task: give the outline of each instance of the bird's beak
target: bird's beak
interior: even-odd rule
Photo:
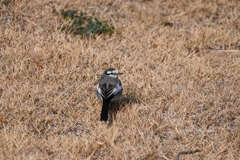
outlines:
[[[122,73],[117,73],[117,75],[120,75],[124,73]]]

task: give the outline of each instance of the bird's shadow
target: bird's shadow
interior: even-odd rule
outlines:
[[[110,105],[109,112],[109,125],[112,125],[114,119],[115,120],[116,120],[116,116],[118,112],[123,110],[127,108],[125,107],[130,104],[134,104],[138,102],[137,101],[135,98],[131,97],[122,97],[120,100],[116,101],[112,101]]]

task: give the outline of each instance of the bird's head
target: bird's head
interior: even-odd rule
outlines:
[[[119,72],[115,69],[113,68],[109,68],[105,70],[103,74],[107,75],[114,78],[117,78],[118,76],[119,75],[124,74]]]

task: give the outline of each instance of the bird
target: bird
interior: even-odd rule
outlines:
[[[116,69],[112,68],[107,68],[103,73],[99,81],[98,82],[96,93],[97,97],[101,99],[102,103],[102,107],[100,120],[103,121],[107,121],[108,119],[108,113],[110,104],[112,100],[119,100],[122,96],[122,92],[123,88],[121,82],[118,78],[118,75],[124,74],[119,72]]]

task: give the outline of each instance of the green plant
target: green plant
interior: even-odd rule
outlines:
[[[4,6],[2,5],[9,6],[7,5],[11,2],[9,1],[2,1],[1,5]]]
[[[62,30],[69,31],[74,34],[78,34],[82,35],[83,38],[88,37],[93,37],[97,34],[111,34],[114,32],[114,28],[112,24],[110,24],[108,20],[104,21],[100,21],[96,17],[95,18],[93,13],[92,16],[87,16],[87,13],[80,12],[82,13],[78,14],[77,15],[77,11],[75,10],[71,11],[62,11],[61,15],[62,15],[64,19],[68,21],[69,19],[72,21],[70,26],[64,26],[60,28]]]

